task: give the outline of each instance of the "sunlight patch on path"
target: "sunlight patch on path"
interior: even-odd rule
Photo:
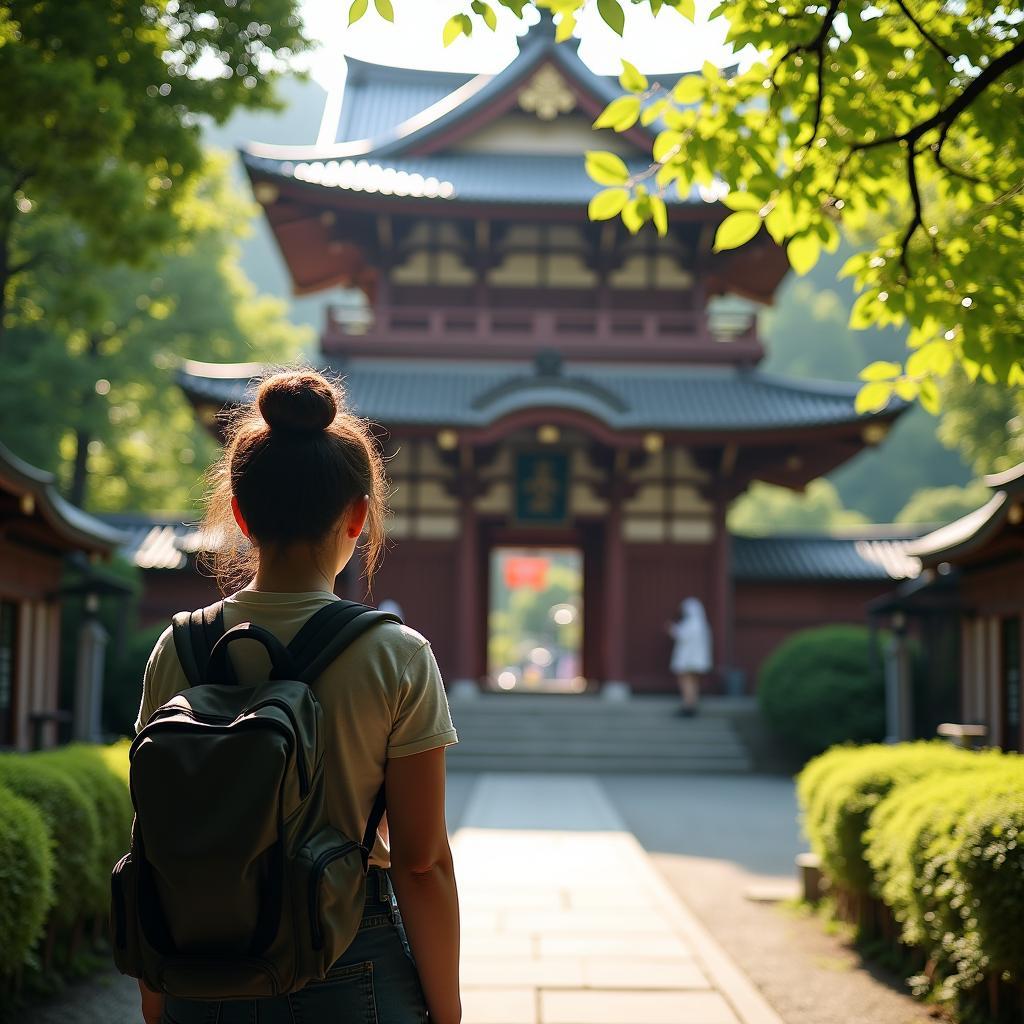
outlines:
[[[756,990],[654,871],[645,852],[625,827],[596,780],[589,776],[481,775],[453,841],[463,915],[463,1024],[783,1024]]]

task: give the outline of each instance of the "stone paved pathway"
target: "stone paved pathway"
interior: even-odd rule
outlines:
[[[585,776],[482,775],[474,789],[453,842],[463,915],[463,980],[464,1024],[782,1024],[779,1017],[660,878],[594,778]]]

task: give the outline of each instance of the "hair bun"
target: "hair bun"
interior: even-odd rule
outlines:
[[[324,430],[330,426],[338,413],[338,404],[335,392],[329,381],[320,374],[309,371],[301,371],[275,374],[263,381],[259,388],[256,401],[261,415],[271,429],[295,433],[313,434]]]

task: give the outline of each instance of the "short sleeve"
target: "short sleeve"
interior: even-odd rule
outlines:
[[[459,742],[452,722],[441,675],[429,643],[424,642],[410,659],[399,683],[399,693],[395,716],[388,743],[387,757],[394,758],[410,755]]]
[[[140,706],[134,729],[135,735],[145,726],[154,711],[174,694],[167,690],[168,663],[167,651],[168,645],[172,643],[172,631],[169,626],[161,635],[154,647],[147,661],[143,676]]]

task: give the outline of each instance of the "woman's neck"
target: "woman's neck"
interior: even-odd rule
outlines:
[[[298,593],[320,591],[332,593],[334,578],[323,571],[324,560],[308,550],[293,548],[287,551],[271,552],[260,551],[259,565],[255,577],[246,589],[267,592],[287,593],[292,592]]]

